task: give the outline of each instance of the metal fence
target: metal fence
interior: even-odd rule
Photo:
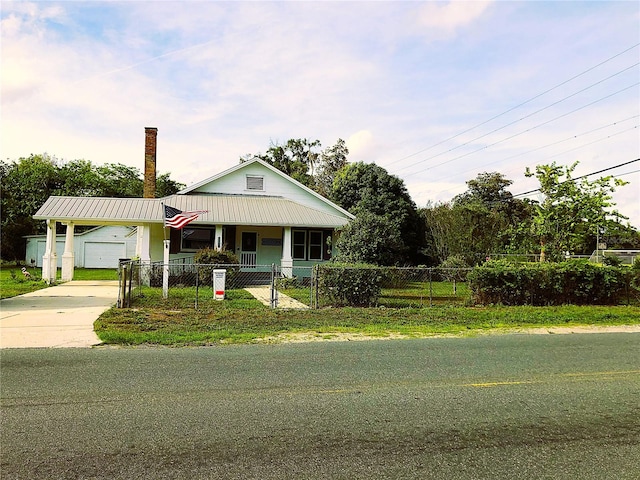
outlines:
[[[241,290],[247,291],[272,307],[290,308],[294,305],[304,308],[320,308],[334,306],[356,306],[398,308],[417,308],[438,305],[464,305],[471,297],[466,275],[472,269],[454,268],[339,267],[327,264],[310,267],[283,267],[276,265],[214,265],[179,263],[142,263],[133,261],[120,263],[120,291],[118,305],[122,307],[133,307],[141,299],[147,297],[159,298],[159,292],[163,292],[164,298],[180,298],[183,306],[191,305],[196,308],[216,297],[214,271],[223,269],[225,277],[224,291],[234,296],[233,292]]]

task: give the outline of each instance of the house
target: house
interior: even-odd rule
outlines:
[[[50,197],[36,213],[34,219],[47,221],[46,245],[43,256],[43,279],[54,280],[58,264],[55,237],[57,223],[66,224],[65,245],[62,256],[62,280],[73,279],[75,226],[80,225],[137,227],[135,255],[141,262],[163,262],[168,256],[169,260],[189,262],[198,250],[205,247],[233,250],[246,268],[275,264],[279,265],[285,274],[291,275],[295,266],[308,266],[329,260],[332,255],[337,231],[352,219],[353,215],[265,162],[257,158],[244,162],[168,197],[157,199],[151,185],[155,185],[155,140],[157,129],[147,127],[145,145],[145,198]],[[180,230],[164,228],[164,204],[183,211],[205,210],[206,212]]]
[[[106,225],[92,228],[83,232],[75,233],[74,246],[74,268],[117,268],[121,258],[130,258],[135,255],[136,247],[136,227],[126,226]],[[25,237],[27,242],[25,263],[38,267],[42,267],[42,260],[45,253],[46,243],[46,235],[30,235]],[[61,269],[65,243],[65,235],[56,235],[56,245],[57,267]]]

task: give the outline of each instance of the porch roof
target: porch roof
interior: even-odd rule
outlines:
[[[149,223],[163,223],[163,203],[184,211],[208,210],[190,225],[207,224],[310,227],[338,228],[349,222],[349,217],[323,212],[281,197],[266,196],[222,195],[173,195],[160,199],[88,197],[50,197],[36,213],[33,218],[37,220],[54,220],[65,223],[70,222],[87,225],[137,225]]]

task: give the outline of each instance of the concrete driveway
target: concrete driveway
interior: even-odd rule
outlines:
[[[117,302],[118,292],[118,281],[73,281],[0,301],[0,348],[42,348],[89,347],[101,343],[93,329],[93,323],[101,314]]]

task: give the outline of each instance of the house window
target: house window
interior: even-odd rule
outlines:
[[[264,176],[246,175],[246,189],[256,191],[264,191]]]
[[[323,235],[322,231],[309,231],[309,260],[323,260]]]
[[[292,254],[293,259],[302,260],[306,260],[306,231],[302,230],[293,230],[293,237],[292,247],[293,251]]]
[[[182,231],[182,250],[190,250],[194,251],[209,247],[209,248],[213,247],[213,244],[215,236],[215,229],[190,229],[184,228]]]

